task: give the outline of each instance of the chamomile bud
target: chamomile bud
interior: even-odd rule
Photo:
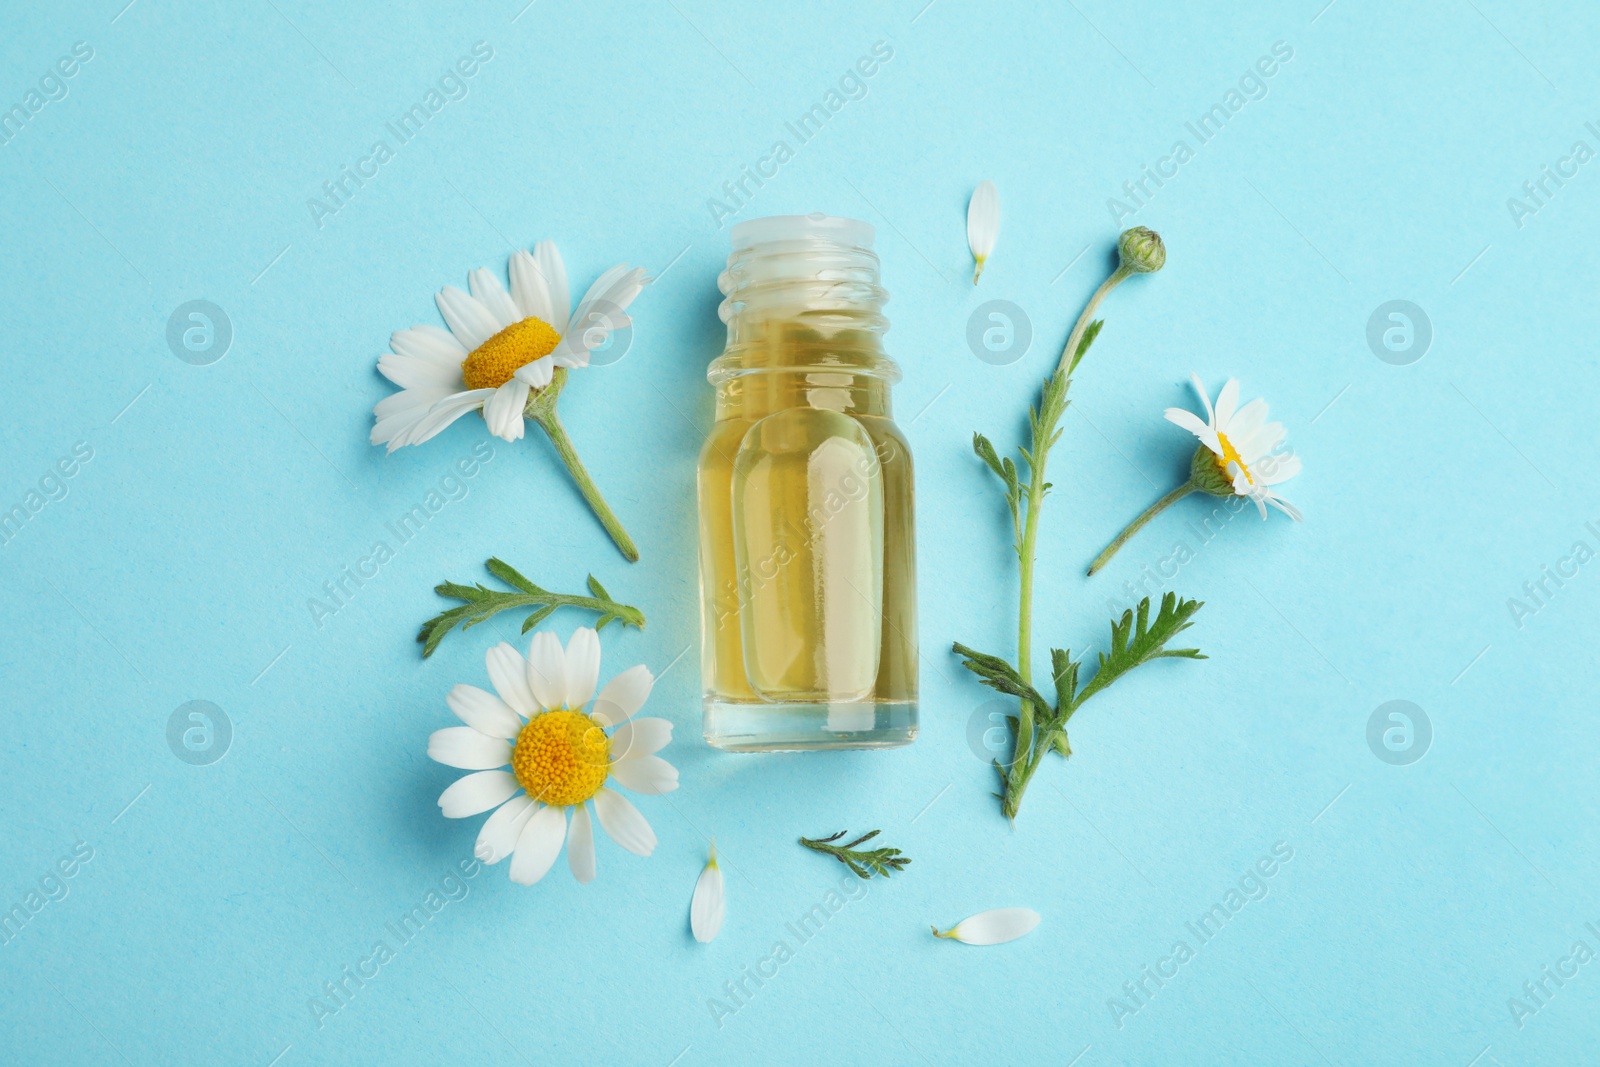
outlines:
[[[1121,266],[1135,273],[1149,273],[1159,271],[1166,261],[1166,251],[1160,235],[1146,227],[1140,226],[1123,231],[1118,242]]]

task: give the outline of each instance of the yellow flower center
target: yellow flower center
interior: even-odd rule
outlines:
[[[512,768],[516,778],[530,796],[546,805],[567,807],[582,803],[595,795],[606,780],[610,763],[609,739],[599,724],[589,716],[563,708],[535,715],[520,731],[512,756]]]
[[[1218,466],[1231,477],[1230,464],[1237,464],[1249,484],[1254,485],[1255,481],[1248,467],[1242,459],[1241,455],[1226,435],[1219,432],[1217,436],[1222,449],[1222,454],[1218,459]]]
[[[562,339],[551,325],[535,317],[529,317],[502,329],[472,351],[462,363],[463,380],[469,389],[496,388],[511,380],[516,370],[552,352]]]

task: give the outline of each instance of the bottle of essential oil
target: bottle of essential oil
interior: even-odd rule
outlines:
[[[738,751],[895,746],[911,742],[917,734],[917,646],[912,462],[906,440],[891,419],[890,390],[901,374],[880,343],[887,324],[870,224],[816,214],[757,219],[734,226],[728,267],[719,280],[728,343],[707,374],[716,391],[716,417],[698,463],[704,736],[712,746]]]

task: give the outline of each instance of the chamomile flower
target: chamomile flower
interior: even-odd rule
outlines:
[[[511,857],[510,878],[530,886],[549,872],[565,843],[570,869],[580,884],[594,880],[596,869],[591,813],[616,844],[640,856],[651,855],[657,840],[648,822],[612,785],[650,796],[669,792],[678,786],[678,770],[655,754],[670,742],[672,724],[665,719],[632,717],[644,704],[655,679],[643,665],[620,672],[595,696],[600,660],[599,637],[594,629],[578,628],[564,649],[551,632],[535,634],[526,658],[505,642],[488,651],[486,661],[494,692],[459,684],[447,696],[447,704],[465,725],[436,731],[429,739],[428,756],[444,765],[473,772],[455,781],[438,799],[446,818],[465,818],[493,810],[478,834],[474,855],[488,865]]]
[[[1253,500],[1264,520],[1268,503],[1299,522],[1303,514],[1269,488],[1292,478],[1301,471],[1300,457],[1275,453],[1287,435],[1282,423],[1267,422],[1267,402],[1258,398],[1240,407],[1238,379],[1227,380],[1214,407],[1198,374],[1190,377],[1209,420],[1203,424],[1195,414],[1180,408],[1166,408],[1164,418],[1196,435],[1210,455],[1197,452],[1193,465],[1194,487],[1216,496],[1236,495]]]
[[[509,292],[495,273],[481,267],[469,273],[468,291],[446,285],[434,298],[448,329],[422,324],[392,334],[391,351],[380,356],[377,371],[401,389],[376,404],[370,443],[386,445],[389,452],[429,440],[468,412],[480,411],[490,433],[510,442],[523,438],[526,419],[543,427],[593,509],[626,556],[635,560],[638,553],[594,486],[556,415],[555,401],[565,383],[567,370],[589,366],[590,354],[614,332],[632,324],[626,310],[649,281],[643,269],[618,264],[601,275],[572,311],[565,266],[553,241],[540,241],[531,253],[519,249],[509,260]]]
[[[1200,443],[1191,460],[1189,480],[1156,502],[1122,532],[1088,568],[1091,576],[1103,567],[1129,538],[1160,512],[1195,491],[1221,497],[1236,496],[1252,500],[1265,520],[1269,504],[1298,522],[1304,516],[1272,488],[1298,475],[1302,466],[1298,456],[1277,451],[1287,435],[1282,423],[1267,422],[1268,406],[1261,398],[1239,406],[1239,381],[1229,378],[1213,405],[1198,374],[1190,377],[1207,415],[1205,422],[1187,409],[1167,408],[1163,417],[1198,437]]]

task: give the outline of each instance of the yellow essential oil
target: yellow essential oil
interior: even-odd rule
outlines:
[[[890,390],[901,374],[880,343],[887,327],[870,224],[814,214],[757,219],[734,226],[728,267],[719,280],[729,341],[707,374],[716,391],[716,417],[698,464],[704,736],[715,747],[739,751],[892,746],[909,743],[917,734],[917,650],[912,462],[906,440],[891,419]]]

